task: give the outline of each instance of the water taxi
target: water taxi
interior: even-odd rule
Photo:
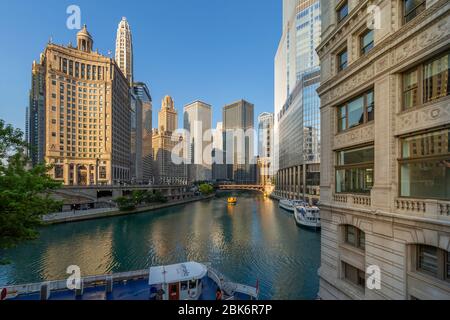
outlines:
[[[66,280],[23,285],[8,287],[3,289],[6,300],[216,300],[216,294],[220,289],[223,300],[258,300],[259,288],[231,282],[227,278],[211,267],[209,263],[186,262],[172,265],[151,267],[150,269],[125,273],[82,278],[79,287],[73,290],[68,289],[68,281]]]
[[[229,197],[228,200],[228,204],[237,204],[237,198],[235,197]]]
[[[295,207],[294,218],[298,226],[306,227],[310,228],[319,229],[321,228],[320,209],[315,206],[310,206],[307,202],[302,204]]]

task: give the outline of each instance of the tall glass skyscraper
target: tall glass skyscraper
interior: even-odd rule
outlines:
[[[316,91],[319,85],[320,75],[319,59],[315,49],[321,41],[321,8],[319,0],[283,0],[283,33],[275,59],[275,101],[274,112],[275,116],[274,135],[274,168],[277,173],[275,195],[281,198],[304,198],[313,202],[319,198],[320,128],[320,101]]]

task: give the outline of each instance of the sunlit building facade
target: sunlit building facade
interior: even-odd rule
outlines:
[[[188,153],[188,162],[187,166],[188,174],[188,179],[190,182],[207,181],[212,180],[212,129],[212,106],[201,101],[196,101],[189,104],[184,107],[184,129],[189,132]]]
[[[306,0],[284,0],[283,5],[283,32],[275,59],[275,78],[274,151],[275,191],[273,196],[281,198],[297,199],[301,198],[313,203],[319,201],[320,191],[320,101],[316,91],[320,82],[320,72],[319,61],[315,48],[319,45],[321,37],[321,10],[320,1]]]
[[[42,117],[39,113],[42,107],[37,88],[44,84],[43,99],[45,126],[44,161],[53,166],[49,173],[52,178],[67,185],[111,184],[118,181],[130,181],[130,106],[128,81],[113,60],[93,51],[93,39],[85,26],[77,35],[77,48],[70,45],[66,47],[49,43],[46,48],[39,64],[33,63],[33,84],[31,100],[35,106],[38,101],[38,120],[40,124]],[[38,134],[38,141],[41,145],[40,139]]]
[[[274,128],[274,117],[273,113],[269,113],[265,112],[258,116],[258,177],[259,183],[264,185],[272,183],[273,173],[273,168],[274,134],[273,132]]]
[[[187,183],[187,168],[186,164],[187,154],[185,137],[180,133],[177,133],[178,119],[178,115],[173,100],[170,96],[166,96],[162,101],[162,105],[158,115],[158,128],[153,130],[152,140],[153,154],[154,159],[153,166],[153,174],[154,178],[153,182],[156,184],[183,184]]]
[[[132,36],[131,29],[127,20],[124,16],[118,26],[116,38],[116,44],[115,59],[117,64],[124,74],[129,82],[130,86],[134,85],[133,84],[133,67],[134,69],[133,60],[133,49]]]
[[[321,60],[321,84],[318,90],[321,100],[321,199],[322,241],[319,296],[323,299],[391,299],[395,300],[450,299],[450,80],[450,3],[444,0],[438,1],[378,1],[378,7],[371,7],[372,1],[336,1],[322,0],[322,42],[317,50]]]

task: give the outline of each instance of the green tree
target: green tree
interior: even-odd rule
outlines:
[[[214,189],[212,185],[206,183],[199,185],[199,191],[204,195],[208,195],[213,193],[214,191]]]
[[[120,197],[114,200],[118,206],[120,211],[131,211],[135,209],[136,208],[136,204],[134,199],[132,198],[124,197]]]
[[[50,190],[59,188],[61,184],[51,179],[48,175],[49,166],[39,165],[31,169],[27,169],[29,160],[26,156],[25,151],[27,146],[23,139],[23,134],[21,130],[13,128],[11,125],[6,125],[4,121],[0,119],[0,249],[10,248],[18,244],[23,241],[35,239],[38,236],[37,227],[42,224],[42,216],[51,212],[58,211],[63,204],[50,198]],[[0,258],[0,263],[4,264],[8,262]]]
[[[169,202],[168,201],[167,198],[163,195],[161,191],[157,190],[154,195],[153,198],[154,196],[154,202],[165,203]]]

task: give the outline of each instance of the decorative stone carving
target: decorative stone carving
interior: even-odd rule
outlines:
[[[338,149],[373,141],[374,141],[374,124],[369,124],[357,129],[353,129],[349,132],[345,132],[337,135],[334,140],[334,149]]]
[[[399,115],[398,118],[398,125],[396,133],[398,135],[440,125],[450,123],[450,99],[445,99],[437,104],[435,104]]]

